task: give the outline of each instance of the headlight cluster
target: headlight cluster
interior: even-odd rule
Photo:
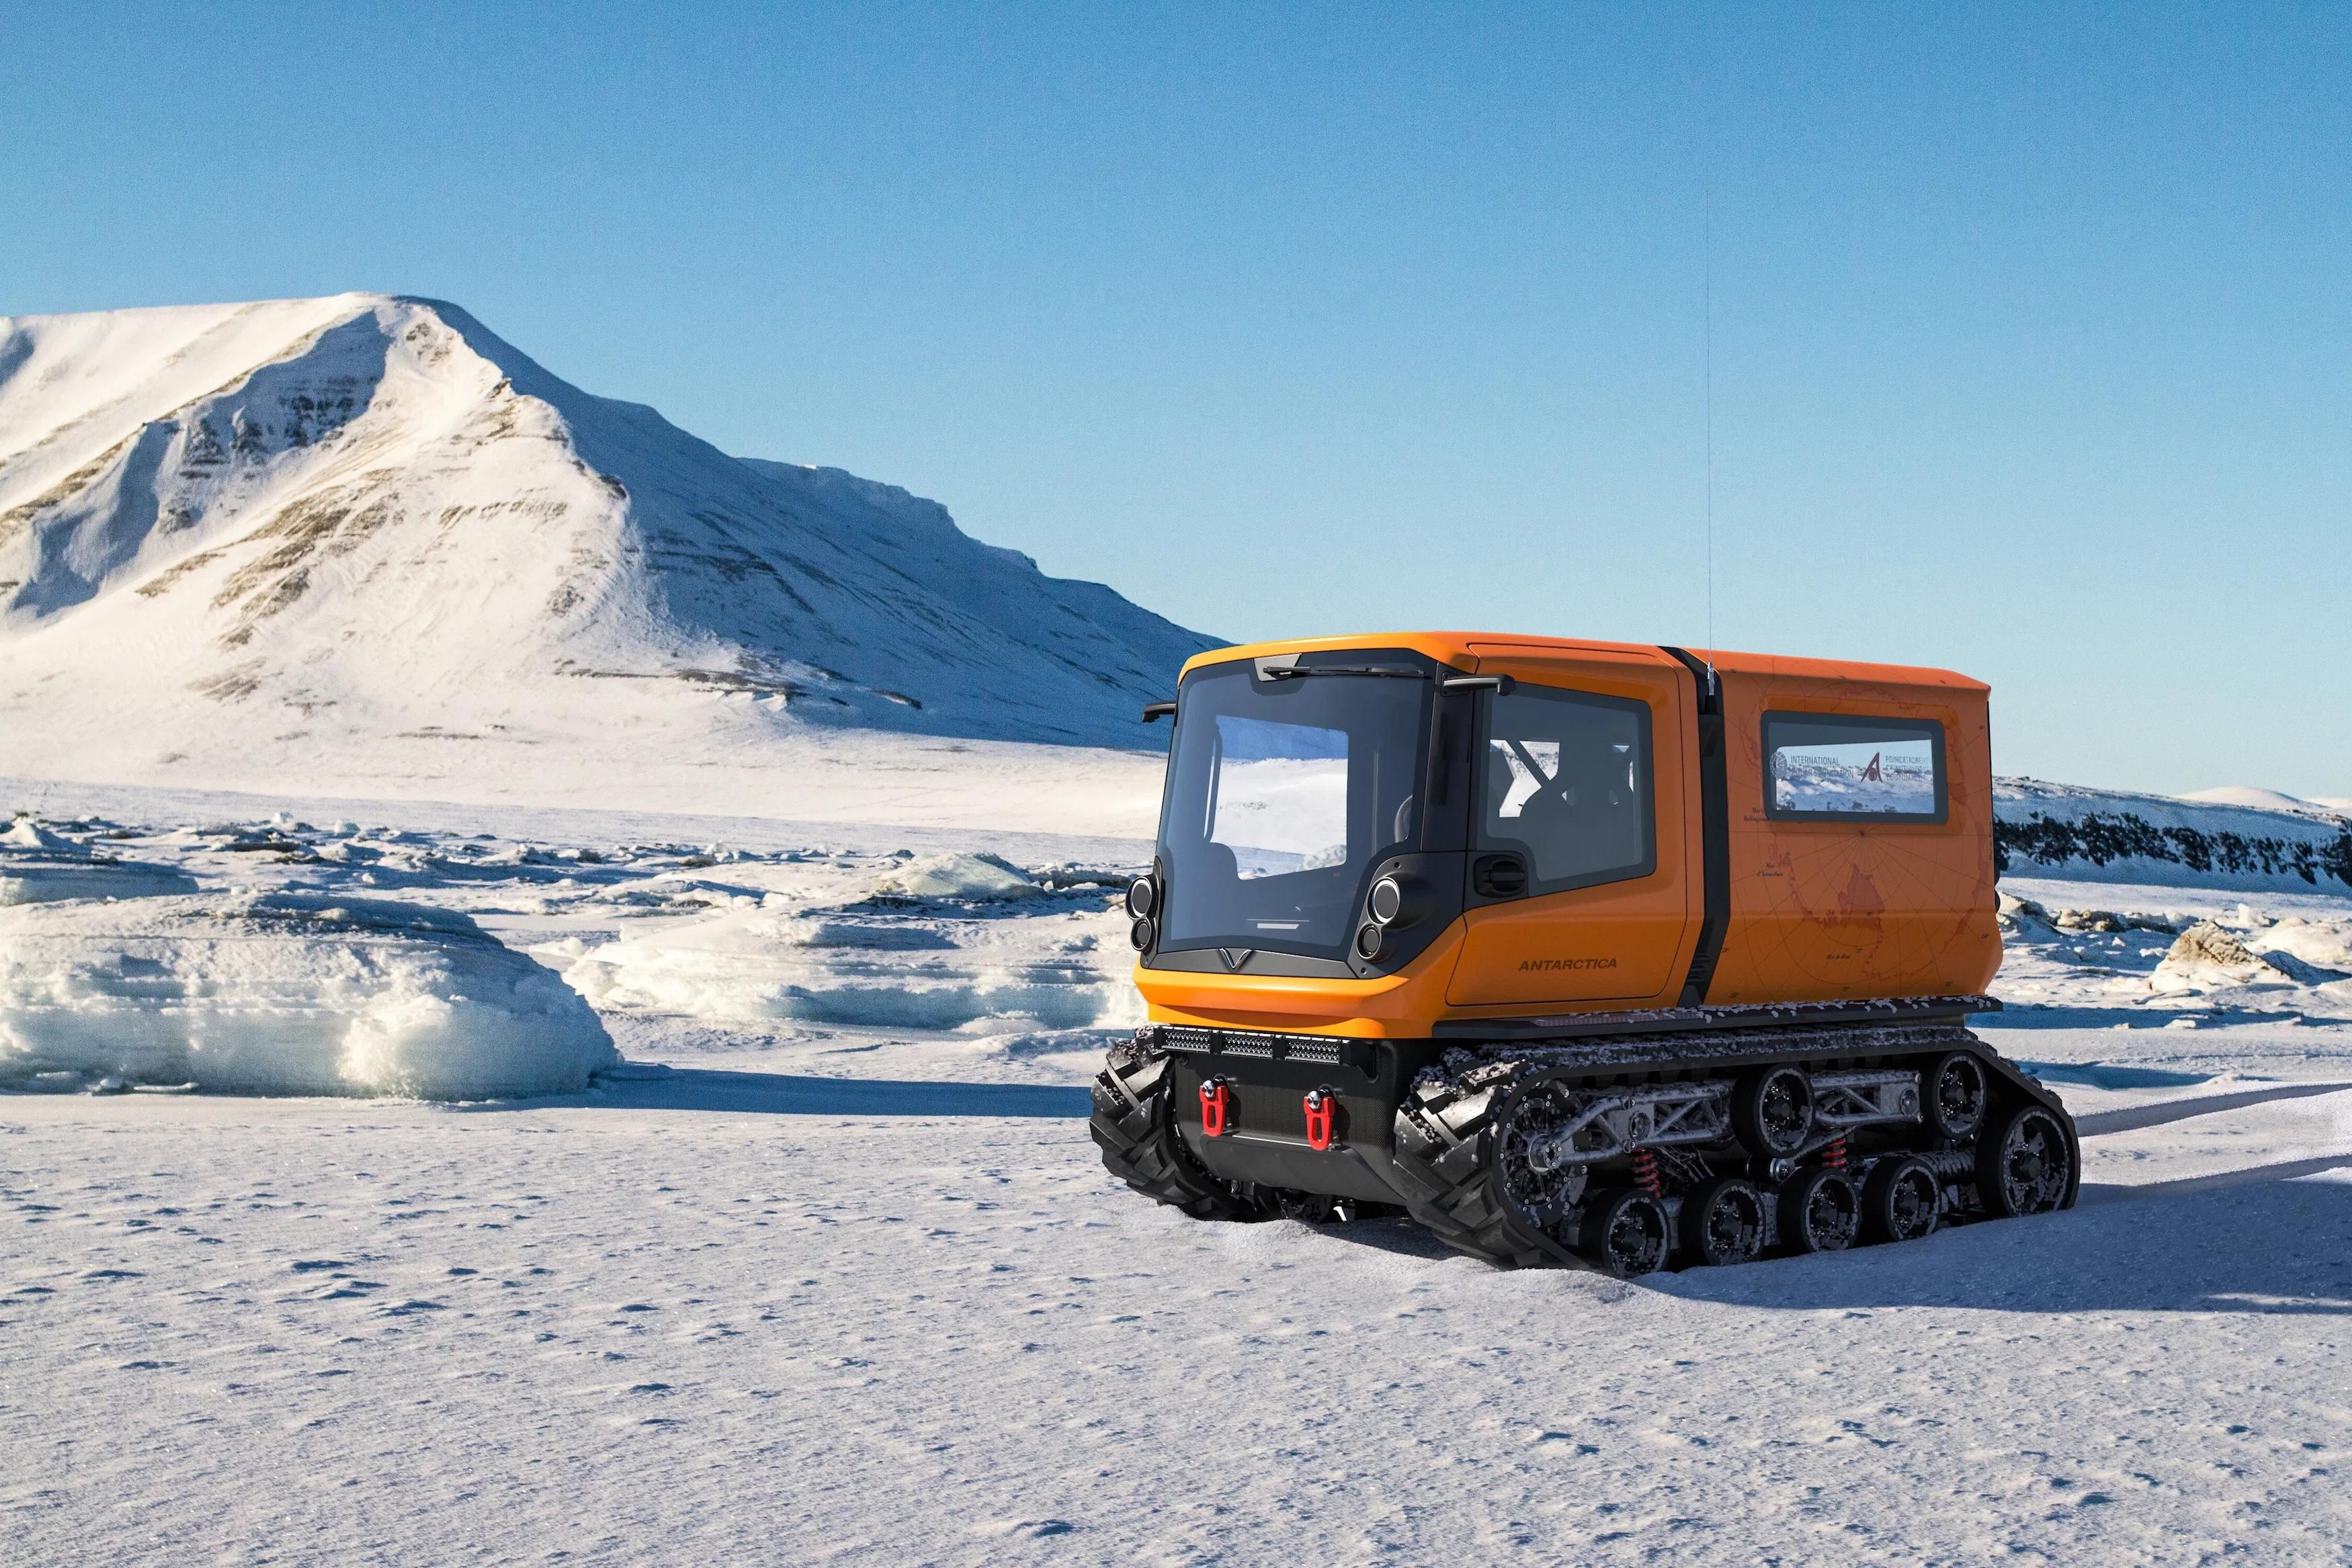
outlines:
[[[1154,876],[1147,874],[1132,882],[1126,893],[1126,907],[1131,918],[1130,941],[1138,951],[1149,950],[1156,935],[1155,917],[1160,896],[1160,888]]]
[[[1366,963],[1376,961],[1390,946],[1390,933],[1411,926],[1425,916],[1428,904],[1426,889],[1420,880],[1407,873],[1393,873],[1379,877],[1369,892],[1366,906],[1366,917],[1356,932],[1353,946],[1357,956]]]

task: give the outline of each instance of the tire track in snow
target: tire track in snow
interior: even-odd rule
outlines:
[[[2281,1084],[2260,1089],[2171,1100],[2147,1105],[2125,1107],[2075,1117],[2078,1135],[2089,1137],[2137,1130],[2273,1101],[2316,1096],[2352,1090],[2352,1082]]]
[[[2088,1114],[2077,1119],[2077,1133],[2085,1137],[2130,1132],[2263,1103],[2327,1095],[2352,1090],[2352,1082],[2282,1083],[2253,1090],[2185,1098]],[[2297,1179],[2352,1166],[2352,1153],[2341,1152],[2143,1184],[2084,1184],[2078,1202],[2084,1206],[2163,1198],[2266,1183]]]
[[[2084,1184],[2077,1202],[2083,1207],[2183,1196],[2244,1186],[2296,1179],[2352,1166],[2352,1153],[2340,1153],[2194,1176],[2145,1184]]]

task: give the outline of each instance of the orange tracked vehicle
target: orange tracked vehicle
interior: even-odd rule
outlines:
[[[1199,654],[1182,669],[1177,700],[1145,711],[1175,720],[1155,861],[1127,897],[1150,1023],[1113,1051],[1095,1087],[1093,1133],[1108,1167],[1138,1190],[1205,1220],[1405,1212],[1456,1248],[1503,1264],[1588,1263],[1621,1274],[1919,1237],[1951,1220],[2029,1214],[2072,1205],[2080,1151],[2063,1104],[1965,1028],[1999,964],[1987,686],[1948,671],[1494,634],[1410,633],[1265,643]]]

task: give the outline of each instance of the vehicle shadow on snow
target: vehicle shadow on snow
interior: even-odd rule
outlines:
[[[2054,1005],[2016,1003],[1997,1013],[1969,1015],[1971,1029],[2007,1030],[2067,1030],[2127,1029],[2135,1032],[2169,1029],[2179,1019],[2201,1030],[2248,1024],[2293,1024],[2307,1017],[2294,1008],[2259,1010],[2241,1008]]]
[[[2024,1312],[2123,1311],[2352,1314],[2352,1182],[2289,1180],[2352,1166],[2352,1155],[2334,1155],[2147,1186],[2085,1185],[2077,1208],[2047,1216],[1957,1228],[1919,1241],[1810,1258],[1651,1277],[1641,1281],[1664,1294],[1723,1303],[1806,1310],[1943,1306]]]
[[[711,1069],[673,1069],[634,1066],[619,1073],[600,1076],[588,1092],[474,1104],[464,1109],[489,1113],[562,1106],[637,1111],[655,1110],[791,1115],[1036,1118],[1085,1118],[1092,1111],[1089,1089],[1075,1086],[856,1079]]]
[[[1696,1301],[1789,1310],[1865,1310],[1925,1306],[2050,1313],[2108,1311],[2352,1314],[2352,1183],[2291,1180],[2352,1166],[2352,1155],[2340,1155],[2144,1186],[2086,1185],[2077,1209],[2051,1216],[1955,1228],[1919,1242],[1857,1249],[1844,1253],[1649,1275],[1630,1282],[1635,1289]],[[1470,1263],[1431,1233],[1406,1219],[1380,1219],[1317,1228],[1316,1236],[1391,1255]]]

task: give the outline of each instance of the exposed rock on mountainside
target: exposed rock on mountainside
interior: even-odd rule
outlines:
[[[2003,779],[1996,787],[1996,859],[2002,873],[2223,887],[2340,890],[2352,886],[2352,820],[2302,801],[2292,810],[2193,797],[2182,800],[2090,789],[2023,779]]]
[[[646,750],[755,768],[813,754],[905,755],[857,732],[1066,746],[1148,747],[1138,705],[1167,694],[1181,660],[1210,643],[1094,584],[1047,578],[1025,557],[970,539],[938,504],[837,471],[731,458],[639,405],[593,397],[558,379],[452,306],[414,298],[352,294],[331,298],[0,319],[0,721],[11,740],[0,774],[257,786],[289,769],[319,790],[470,789],[517,772],[644,771]]]

